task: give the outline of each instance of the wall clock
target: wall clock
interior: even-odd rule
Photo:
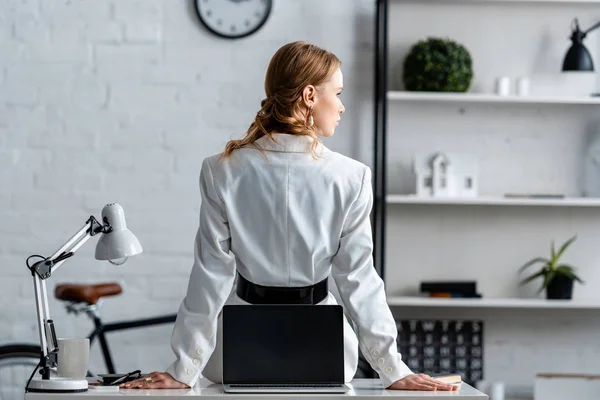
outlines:
[[[231,39],[235,39],[248,36],[255,32],[262,27],[267,20],[271,12],[272,6],[272,0],[195,0],[195,10],[201,22],[208,30],[221,37]]]

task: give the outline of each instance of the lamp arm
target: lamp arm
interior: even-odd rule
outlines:
[[[70,257],[89,239],[99,233],[107,233],[112,229],[108,223],[101,225],[94,216],[90,216],[85,225],[68,241],[50,257],[54,261],[51,269],[53,273],[66,259]]]
[[[43,379],[50,379],[50,367],[55,366],[57,361],[58,346],[53,322],[50,318],[47,293],[45,281],[66,259],[70,257],[88,240],[93,236],[99,233],[110,232],[112,229],[107,221],[103,226],[91,215],[85,225],[78,231],[60,248],[50,257],[43,259],[28,267],[32,273],[36,303],[38,330],[42,352],[40,355],[40,364]]]
[[[590,32],[600,27],[600,21],[599,21],[583,32],[584,35],[586,35]]]
[[[29,267],[31,271],[37,273],[41,279],[46,279],[50,277],[51,273],[55,271],[66,259],[74,255],[75,251],[81,247],[89,238],[99,233],[108,233],[113,229],[107,221],[103,226],[98,222],[94,216],[90,216],[83,227],[78,231],[60,248],[51,256],[40,261]]]

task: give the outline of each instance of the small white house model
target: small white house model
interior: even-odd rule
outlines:
[[[476,197],[478,194],[478,166],[477,159],[474,155],[468,154],[450,153],[439,152],[432,154],[419,154],[414,157],[413,170],[416,180],[416,195],[428,197],[430,196],[439,197]]]

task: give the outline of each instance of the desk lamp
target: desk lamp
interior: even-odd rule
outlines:
[[[30,256],[27,260],[27,265],[32,274],[36,301],[38,331],[41,347],[40,361],[35,370],[39,370],[41,377],[33,378],[33,373],[26,387],[26,391],[37,392],[79,392],[88,390],[88,383],[86,379],[79,380],[75,379],[51,376],[51,367],[57,366],[58,345],[53,322],[50,318],[46,286],[45,282],[65,260],[73,256],[77,249],[93,236],[102,234],[96,245],[95,256],[96,260],[107,260],[113,264],[118,265],[122,264],[131,256],[136,255],[142,252],[142,246],[132,232],[127,230],[123,208],[118,204],[113,203],[105,206],[102,210],[102,223],[98,222],[94,216],[90,216],[83,227],[50,257]],[[43,259],[31,265],[28,264],[31,257],[38,257]]]

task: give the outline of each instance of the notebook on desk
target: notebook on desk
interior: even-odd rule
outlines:
[[[226,392],[233,393],[346,393],[350,388],[344,384],[344,348],[342,307],[337,305],[228,305],[223,310],[223,385]]]

